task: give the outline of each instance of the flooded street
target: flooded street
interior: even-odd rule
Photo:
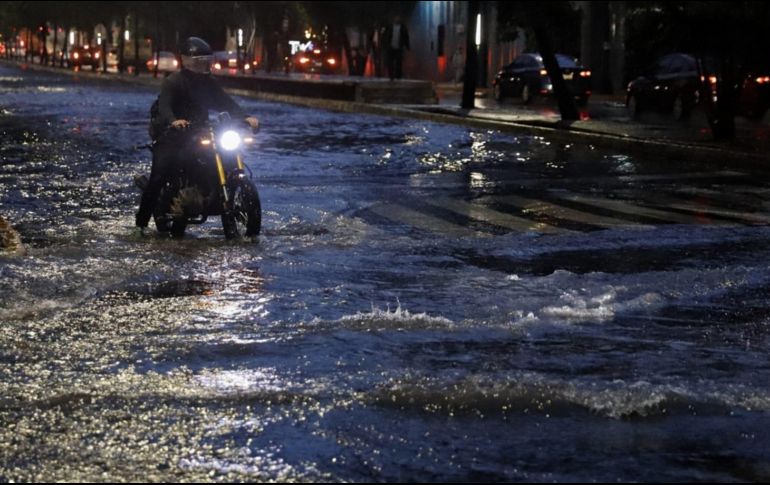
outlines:
[[[246,163],[254,173],[263,208],[263,231],[258,241],[225,241],[218,216],[176,241],[157,235],[152,224],[147,239],[131,235],[139,196],[132,177],[149,172],[148,110],[157,93],[151,89],[38,73],[0,66],[0,214],[18,230],[27,253],[0,257],[0,481],[204,481],[291,480],[314,481],[763,481],[770,475],[770,349],[770,173],[663,158],[654,159],[490,131],[377,116],[335,113],[238,98],[239,103],[263,123]]]

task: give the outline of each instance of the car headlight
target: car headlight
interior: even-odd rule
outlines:
[[[240,145],[242,140],[240,135],[238,132],[231,130],[227,130],[221,135],[220,140],[220,146],[224,149],[228,151],[236,150]]]

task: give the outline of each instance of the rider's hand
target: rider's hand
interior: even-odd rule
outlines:
[[[190,123],[188,120],[183,119],[174,120],[171,124],[172,127],[176,129],[183,129],[188,127]]]
[[[245,122],[249,124],[252,131],[254,131],[258,130],[259,126],[259,122],[257,118],[250,116],[245,118]]]

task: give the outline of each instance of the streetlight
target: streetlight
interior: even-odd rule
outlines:
[[[481,44],[481,40],[482,36],[481,34],[482,24],[482,17],[481,13],[479,13],[476,18],[476,22],[475,43],[478,49],[479,48]]]
[[[238,28],[237,33],[237,39],[236,62],[236,70],[240,68],[243,72],[243,67],[244,63],[242,62],[243,40],[243,29]]]

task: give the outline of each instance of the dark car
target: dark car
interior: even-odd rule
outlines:
[[[713,74],[713,69],[706,69],[699,65],[695,57],[685,53],[672,53],[662,57],[649,69],[647,74],[632,81],[628,86],[626,104],[631,115],[635,117],[644,111],[652,111],[673,113],[674,119],[681,120],[687,118],[699,100],[701,83],[701,70],[705,81],[714,86],[716,80]]]
[[[213,53],[211,69],[212,73],[222,74],[224,73],[235,74],[239,68],[238,55],[236,51],[217,51]],[[241,53],[241,65],[244,71],[249,72],[255,67],[252,62],[245,58],[244,53]]]
[[[752,119],[762,119],[770,106],[770,69],[763,69],[761,70],[751,71],[744,75],[739,101],[739,112]]]
[[[153,72],[156,68],[160,72],[173,72],[180,69],[179,62],[174,53],[167,51],[158,51],[153,57],[146,61],[146,67],[148,71]]]
[[[330,51],[316,48],[311,50],[297,52],[291,59],[291,70],[296,72],[307,73],[334,74],[338,73],[340,69],[340,61],[339,57]]]
[[[71,48],[68,54],[69,64],[72,67],[77,67],[81,68],[87,66],[97,70],[100,66],[101,56],[101,49],[97,47],[92,47],[88,45],[83,46],[76,46]]]
[[[493,86],[495,98],[500,101],[507,97],[520,97],[525,104],[530,103],[535,96],[550,96],[553,92],[553,86],[544,66],[541,55],[537,53],[525,53],[516,58],[512,63],[504,67],[497,75],[493,81]],[[575,58],[562,54],[556,54],[556,59],[565,81],[572,94],[581,105],[586,104],[591,94],[591,71],[581,66]]]
[[[635,117],[644,111],[651,111],[672,113],[676,120],[685,120],[700,101],[704,92],[716,99],[719,69],[717,60],[707,57],[699,59],[692,55],[681,53],[673,53],[661,57],[653,66],[647,75],[640,77],[629,83],[627,94],[627,106],[631,115]],[[738,69],[741,82],[739,86],[737,113],[752,118],[762,118],[770,105],[770,77],[766,71],[770,70],[748,71],[744,69]]]

